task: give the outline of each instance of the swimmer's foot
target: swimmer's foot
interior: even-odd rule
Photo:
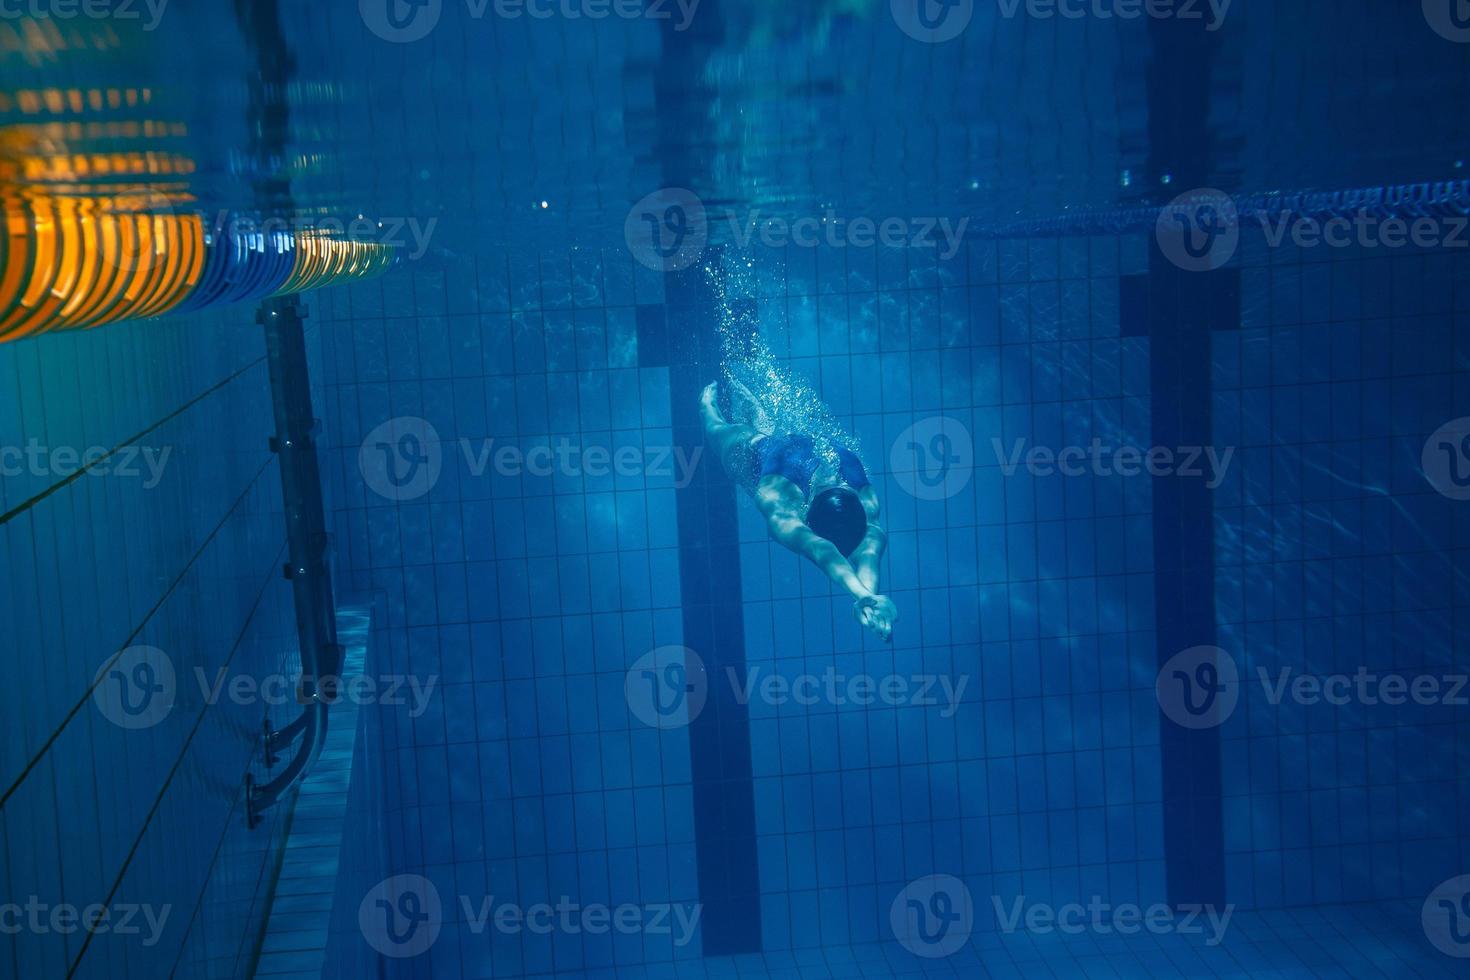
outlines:
[[[700,402],[701,408],[706,418],[718,422],[724,422],[725,418],[718,401],[719,389],[718,382],[713,382],[703,390]]]

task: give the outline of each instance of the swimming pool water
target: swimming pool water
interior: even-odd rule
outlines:
[[[702,1],[687,24],[653,15],[512,17],[466,2],[279,5],[259,0],[248,13],[167,6],[154,29],[117,15],[29,37],[0,19],[1,124],[36,154],[152,149],[180,162],[176,207],[362,220],[403,256],[388,277],[311,294],[306,339],[347,665],[375,694],[334,715],[328,751],[293,805],[248,828],[243,776],[262,773],[260,726],[296,716],[290,699],[214,697],[197,678],[293,676],[299,665],[266,345],[248,306],[0,345],[0,448],[43,446],[47,465],[6,469],[0,483],[0,618],[11,625],[0,790],[0,903],[167,909],[156,933],[0,929],[0,974],[19,977],[986,976],[1459,977],[1470,931],[1470,715],[1453,690],[1467,670],[1470,260],[1453,242],[1457,211],[1386,200],[1384,215],[1433,216],[1434,241],[1387,246],[1381,232],[1337,248],[1242,219],[1235,240],[1177,238],[1248,195],[1465,180],[1467,44],[1419,4],[1236,2],[1217,32],[1176,19],[1047,16],[978,1],[954,40],[916,39],[902,3]],[[806,381],[861,447],[890,539],[881,586],[901,612],[891,645],[866,633],[822,574],[776,544],[706,446],[698,407],[733,322]],[[104,706],[114,656],[159,649],[177,678],[171,709],[148,727],[121,728]],[[74,113],[18,92],[146,89],[136,106]],[[138,449],[139,475],[64,471],[55,450]],[[163,138],[36,128],[114,118],[179,125]],[[286,109],[283,152],[263,149],[264,105]]]

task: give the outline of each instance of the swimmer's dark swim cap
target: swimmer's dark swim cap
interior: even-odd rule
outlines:
[[[866,512],[857,493],[846,487],[836,487],[827,490],[818,495],[808,509],[807,524],[817,534],[833,543],[844,556],[851,556],[866,536],[868,523]]]

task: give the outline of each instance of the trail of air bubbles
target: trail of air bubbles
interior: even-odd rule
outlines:
[[[708,259],[703,269],[717,300],[717,330],[720,340],[722,381],[730,394],[730,421],[747,422],[766,434],[802,434],[811,436],[822,463],[832,467],[839,466],[838,445],[862,457],[859,441],[847,432],[811,385],[780,362],[761,333],[759,317],[754,303],[740,301],[756,296],[754,262],[746,256],[721,250]]]

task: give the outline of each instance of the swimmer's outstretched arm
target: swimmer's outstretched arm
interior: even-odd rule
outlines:
[[[870,523],[869,535],[854,555],[857,560],[865,549],[872,553],[866,564],[861,559],[856,567],[828,540],[815,533],[800,517],[793,501],[776,488],[762,488],[757,494],[757,503],[767,520],[771,536],[785,547],[812,562],[853,597],[859,620],[883,640],[889,640],[897,613],[891,602],[877,592],[877,563],[886,544],[886,536],[880,527]]]
[[[868,517],[868,532],[851,557],[851,563],[861,582],[873,593],[879,593],[879,567],[887,546],[887,535],[879,523],[880,506],[876,491],[870,486],[860,491],[859,495]]]
[[[812,531],[800,518],[793,515],[767,516],[771,534],[782,545],[812,562],[830,578],[858,600],[875,596],[875,591],[865,583],[852,564],[831,542]]]

